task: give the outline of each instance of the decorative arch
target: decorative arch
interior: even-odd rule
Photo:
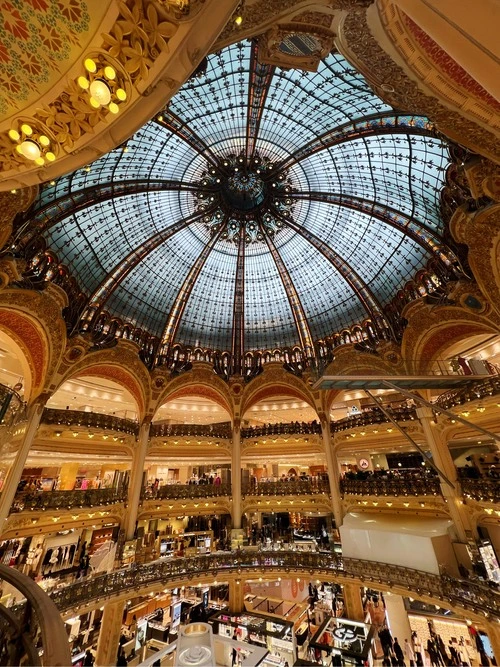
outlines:
[[[120,340],[115,348],[91,353],[84,356],[82,360],[76,363],[67,370],[58,378],[57,389],[68,380],[83,376],[99,377],[115,382],[130,392],[136,402],[140,421],[144,416],[150,401],[151,392],[149,372],[138,358],[135,345]]]
[[[264,366],[264,372],[253,380],[250,384],[246,386],[241,399],[241,418],[248,410],[248,409],[260,401],[274,396],[281,395],[293,397],[306,402],[318,413],[318,407],[311,392],[304,381],[284,370],[281,365],[273,365],[269,364]]]
[[[152,410],[152,415],[156,414],[157,410],[168,401],[182,397],[192,396],[196,396],[210,399],[227,411],[232,420],[234,414],[233,403],[227,384],[221,379],[215,375],[210,365],[206,364],[207,368],[197,367],[195,362],[193,370],[185,373],[170,381],[154,403]]]
[[[403,313],[408,320],[408,325],[403,336],[402,347],[402,354],[406,361],[409,372],[418,373],[426,373],[436,361],[446,358],[447,351],[458,342],[477,335],[497,335],[500,325],[500,318],[494,316],[492,312],[482,315],[476,312],[472,308],[452,306],[432,307],[428,305],[422,299],[408,305]],[[466,299],[467,304],[467,294],[462,294]]]
[[[25,398],[28,402],[39,395],[48,385],[58,365],[66,343],[66,332],[59,305],[46,291],[41,293],[28,290],[16,290],[6,289],[0,293],[0,327],[18,348],[29,369],[29,383],[25,383]]]

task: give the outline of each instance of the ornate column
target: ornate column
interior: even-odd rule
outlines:
[[[443,480],[440,479],[441,490],[444,498],[447,502],[448,509],[455,526],[458,539],[464,543],[468,541],[467,533],[471,534],[471,526],[465,511],[460,489],[457,479],[457,472],[445,438],[442,431],[442,426],[434,421],[434,413],[429,407],[418,407],[416,411],[423,429],[434,463],[454,485],[454,489]]]
[[[485,629],[491,644],[492,649],[496,660],[497,665],[500,665],[500,624],[496,623],[485,623]]]
[[[239,614],[245,610],[244,603],[244,589],[241,579],[231,580],[229,582],[229,601],[228,601],[230,613],[235,614]]]
[[[241,421],[235,418],[233,422],[232,443],[231,474],[232,506],[232,529],[241,529]]]
[[[340,490],[340,468],[337,456],[333,449],[330,426],[330,422],[326,415],[320,415],[321,421],[321,427],[323,444],[326,458],[330,491],[331,494],[332,506],[336,527],[338,530],[343,522],[343,511]]]
[[[355,584],[343,584],[343,597],[346,617],[352,620],[364,622],[365,614],[363,607],[361,596],[360,587]]]
[[[132,466],[129,486],[128,491],[127,512],[124,527],[126,540],[133,539],[138,512],[138,508],[142,486],[145,460],[148,448],[149,440],[149,434],[151,422],[151,418],[147,418],[143,422],[140,427],[137,444],[132,461]]]
[[[105,604],[98,641],[96,656],[96,666],[103,667],[116,664],[119,640],[121,632],[125,601],[109,602]]]
[[[37,432],[45,404],[48,399],[48,395],[42,394],[28,407],[26,428],[23,439],[18,450],[14,460],[9,470],[5,481],[0,499],[0,535],[3,530],[4,524],[8,517],[13,500],[30,450]]]

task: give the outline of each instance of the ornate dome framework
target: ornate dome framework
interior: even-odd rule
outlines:
[[[44,239],[47,247],[33,256],[35,274],[57,259],[77,281],[87,297],[78,304],[79,328],[132,337],[135,329],[151,364],[163,363],[176,345],[228,352],[232,372],[241,372],[245,351],[299,348],[304,357],[314,357],[316,342],[357,327],[357,340],[395,337],[387,306],[402,287],[430,263],[442,276],[453,271],[456,258],[443,241],[444,227],[440,212],[440,195],[451,160],[447,142],[437,136],[427,118],[398,113],[373,94],[362,76],[339,54],[330,54],[314,73],[281,69],[258,62],[258,43],[238,43],[208,57],[206,73],[187,82],[164,111],[133,136],[127,143],[85,168],[44,187],[19,237],[26,248]],[[427,292],[439,284],[439,277],[430,272]]]

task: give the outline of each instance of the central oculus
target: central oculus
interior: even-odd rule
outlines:
[[[266,242],[266,236],[272,237],[285,226],[292,213],[294,201],[291,195],[292,189],[288,174],[268,159],[255,154],[249,158],[245,154],[236,155],[232,154],[217,160],[217,164],[209,163],[196,184],[197,188],[194,193],[197,211],[204,214],[202,219],[212,236],[219,235],[220,240],[239,243],[242,236],[245,243]]]
[[[237,209],[243,211],[250,211],[260,206],[264,201],[265,197],[266,185],[262,178],[257,173],[251,172],[238,172],[226,178],[228,180],[222,182],[222,193],[228,204]]]

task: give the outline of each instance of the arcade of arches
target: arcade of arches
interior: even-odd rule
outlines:
[[[500,665],[500,101],[495,4],[425,0],[126,0],[41,2],[5,3],[0,20],[0,540],[0,664],[68,665],[301,664],[406,664]],[[189,646],[188,622],[211,622],[209,648]]]

